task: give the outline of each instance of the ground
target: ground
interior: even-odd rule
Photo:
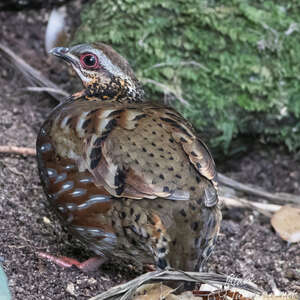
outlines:
[[[86,274],[75,268],[63,269],[37,257],[36,252],[45,251],[57,255],[65,255],[82,260],[92,256],[80,243],[73,239],[61,225],[57,217],[47,205],[39,180],[35,158],[8,154],[0,154],[0,245],[0,260],[9,279],[9,286],[14,299],[86,299],[117,284],[133,278],[138,274],[128,266],[116,266],[110,261],[101,269],[93,273]],[[278,288],[283,291],[299,289],[299,279],[295,271],[300,269],[300,244],[286,244],[272,229],[269,219],[254,211],[243,209],[230,209],[223,207],[224,218],[219,238],[215,250],[208,263],[210,271],[225,274],[229,274],[254,281],[259,286],[270,293],[273,279]],[[0,145],[35,147],[36,134],[47,115],[56,104],[55,100],[44,94],[24,92],[23,88],[30,85],[23,76],[4,55],[0,52]],[[241,156],[218,160],[218,169],[241,182],[256,184],[272,192],[277,191],[299,194],[300,171],[297,166],[297,156],[278,146],[263,146],[256,142],[253,147]],[[48,11],[44,10],[17,12],[0,12],[0,22],[2,34],[0,41],[64,89],[71,91],[70,75],[66,67],[46,56],[43,45],[43,41]]]

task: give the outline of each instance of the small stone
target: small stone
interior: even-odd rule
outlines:
[[[93,278],[89,278],[88,281],[88,283],[92,285],[92,284],[96,284],[97,282],[97,280],[96,279],[92,277]],[[104,277],[101,277],[102,280],[107,281],[108,279]]]
[[[46,224],[51,224],[51,223],[50,219],[44,216],[43,218],[43,222]]]
[[[76,296],[77,296],[77,293],[75,293],[75,287],[73,283],[71,282],[67,284],[67,286],[66,291],[70,293],[71,295]]]

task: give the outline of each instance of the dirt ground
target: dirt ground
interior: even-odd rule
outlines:
[[[64,255],[83,260],[93,255],[74,239],[62,227],[57,217],[48,207],[39,180],[35,158],[16,155],[0,154],[0,260],[8,277],[10,290],[14,299],[87,299],[110,287],[133,278],[137,275],[129,266],[120,267],[109,262],[97,272],[86,274],[75,268],[64,269],[38,258],[36,253],[40,251],[49,252],[55,255]],[[297,274],[300,269],[300,244],[286,244],[271,228],[269,219],[252,210],[223,208],[224,219],[216,248],[208,263],[210,272],[229,274],[254,281],[257,285],[270,293],[273,280],[280,291],[294,290],[300,292],[300,279]],[[4,54],[0,52],[0,145],[35,147],[36,135],[43,121],[57,102],[44,94],[24,92],[23,88],[29,85]],[[219,169],[235,179],[247,183],[252,183],[263,187],[272,192],[277,191],[300,194],[300,172],[296,155],[287,154],[285,150],[277,146],[267,147],[258,146],[251,148],[247,154],[218,162]],[[17,12],[0,12],[0,41],[64,89],[72,91],[68,72],[65,66],[46,56],[44,51],[43,42],[48,11],[44,10]]]

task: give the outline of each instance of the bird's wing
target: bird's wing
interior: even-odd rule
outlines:
[[[190,124],[186,121],[178,113],[171,109],[155,105],[130,105],[126,107],[111,104],[94,110],[92,114],[88,112],[81,113],[84,117],[76,127],[77,133],[80,137],[84,130],[84,163],[93,176],[96,185],[103,186],[111,194],[117,197],[125,197],[137,199],[144,198],[155,198],[160,197],[175,200],[188,200],[193,193],[204,192],[204,202],[206,206],[213,206],[217,203],[216,182],[216,172],[214,162],[207,148],[202,141],[198,138]]]

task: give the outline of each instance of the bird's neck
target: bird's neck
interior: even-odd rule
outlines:
[[[112,78],[110,81],[102,83],[98,82],[89,85],[83,90],[74,94],[71,96],[74,100],[76,99],[83,98],[87,100],[115,101],[126,103],[143,102],[143,97],[144,93],[142,88],[140,87],[138,83],[136,85],[131,82],[127,80]]]

